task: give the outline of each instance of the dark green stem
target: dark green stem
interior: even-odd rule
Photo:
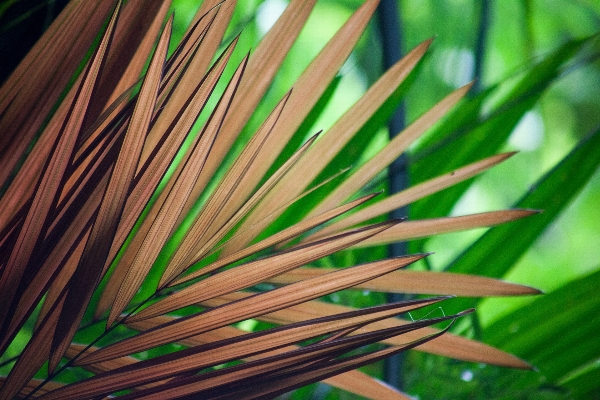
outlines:
[[[379,27],[382,44],[383,66],[386,71],[402,57],[402,37],[401,24],[398,7],[395,0],[382,0],[379,5],[378,12]],[[399,192],[408,187],[409,183],[406,155],[402,155],[391,164],[388,173],[390,195]],[[401,373],[404,357],[401,353],[385,359],[384,370],[384,379],[391,385],[399,389],[403,386]],[[392,116],[388,126],[390,140],[402,131],[405,125],[405,110],[404,103],[401,103]],[[394,257],[406,254],[408,249],[405,242],[391,244],[388,248],[388,256]],[[408,215],[408,207],[403,207],[393,211],[389,217],[394,219],[403,218]],[[395,302],[404,300],[405,296],[401,294],[388,294],[387,302]]]
[[[489,29],[490,13],[490,4],[489,0],[481,0],[480,5],[480,12],[479,25],[476,39],[474,59],[475,59],[474,72],[475,83],[471,91],[472,94],[476,94],[480,92],[482,88],[483,67],[486,41]]]

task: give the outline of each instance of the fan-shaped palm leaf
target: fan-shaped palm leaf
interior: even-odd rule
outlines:
[[[123,4],[105,0],[92,9],[91,2],[73,1],[2,89],[0,100],[3,132],[1,177],[5,183],[35,131],[41,130],[40,116],[48,117],[72,70],[48,64],[47,59],[80,60],[110,9],[110,20],[84,69],[42,130],[38,141],[1,198],[1,269],[0,282],[2,350],[20,354],[0,389],[0,397],[86,398],[128,392],[126,398],[184,396],[254,398],[270,397],[320,379],[359,394],[391,399],[403,395],[352,369],[413,347],[452,357],[526,369],[526,363],[499,350],[429,327],[465,314],[408,322],[394,316],[444,299],[439,298],[415,300],[360,310],[326,304],[318,297],[352,287],[387,292],[473,296],[537,294],[534,289],[475,276],[397,270],[426,256],[414,255],[330,270],[302,267],[348,247],[370,246],[457,230],[493,225],[528,216],[531,210],[508,210],[461,217],[407,222],[392,221],[352,227],[466,179],[506,159],[510,153],[487,158],[390,197],[371,195],[353,197],[466,94],[469,84],[443,99],[364,165],[332,180],[341,184],[317,205],[306,203],[306,217],[271,235],[260,236],[293,202],[301,205],[330,161],[396,90],[424,55],[432,40],[422,43],[388,71],[330,130],[308,140],[271,176],[264,176],[321,96],[362,35],[378,1],[366,1],[327,44],[250,139],[230,167],[224,161],[270,84],[314,6],[314,1],[294,0],[256,49],[228,74],[239,38],[227,43],[211,65],[235,7],[235,2],[205,2],[175,51],[167,57],[173,18],[160,30],[169,2],[155,2],[151,8],[134,0]],[[282,326],[254,333],[243,333],[228,325],[252,318]],[[348,356],[348,352],[379,342],[392,346],[388,349]],[[14,338],[27,332],[39,306],[38,322],[26,344]],[[65,372],[87,370],[88,378],[73,383]],[[244,363],[208,373],[203,370],[232,362]],[[47,380],[33,377],[48,362]],[[146,60],[151,60],[141,79],[139,75]],[[23,110],[37,116],[30,121]]]

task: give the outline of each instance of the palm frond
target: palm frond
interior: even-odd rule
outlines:
[[[0,399],[24,396],[54,399],[122,395],[126,398],[173,398],[177,396],[267,398],[319,380],[359,394],[385,398],[406,397],[353,369],[412,348],[460,359],[528,369],[527,362],[478,342],[450,334],[431,325],[452,321],[472,311],[408,322],[395,316],[442,301],[448,297],[419,299],[362,309],[333,305],[319,298],[344,289],[466,296],[506,296],[538,294],[536,289],[477,276],[398,270],[427,256],[419,254],[330,269],[306,266],[343,249],[379,245],[447,232],[499,224],[534,214],[531,210],[507,210],[466,216],[404,222],[395,220],[369,224],[369,220],[467,179],[507,159],[511,153],[486,158],[392,196],[369,194],[354,198],[373,179],[462,99],[472,85],[467,85],[445,97],[360,168],[319,181],[330,162],[385,103],[420,62],[432,40],[424,41],[382,76],[327,132],[309,137],[282,166],[276,160],[332,81],[366,28],[378,2],[368,0],[348,19],[237,153],[234,144],[245,140],[241,132],[253,115],[312,10],[315,1],[294,0],[255,50],[235,65],[239,36],[219,49],[235,8],[235,2],[204,1],[182,40],[168,56],[173,17],[166,18],[169,2],[73,1],[0,91],[1,139],[0,182],[8,186],[0,202],[0,300],[1,352],[19,355],[0,389]],[[269,234],[267,229],[293,204],[307,205],[303,218]],[[278,326],[246,334],[231,326],[252,318]],[[307,194],[333,181],[339,184],[317,204],[305,201]],[[364,350],[376,342],[389,346],[383,350]],[[84,71],[67,85],[79,62]],[[28,155],[26,149],[37,132],[41,135]],[[67,376],[71,370],[86,378],[76,381]],[[94,48],[90,60],[83,59],[88,48]],[[18,335],[30,335],[25,344]],[[17,171],[18,159],[27,158]],[[92,47],[98,31],[101,39]]]

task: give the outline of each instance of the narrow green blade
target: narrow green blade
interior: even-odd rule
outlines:
[[[544,212],[526,219],[497,227],[487,232],[449,265],[448,270],[452,272],[465,273],[473,273],[490,277],[501,277],[505,275],[521,256],[548,226],[555,220],[557,216],[581,190],[595,172],[600,164],[600,129],[586,139],[582,141],[558,164],[536,183],[532,186],[532,190],[523,197],[515,206],[519,208],[544,209]],[[458,300],[460,307],[472,307],[477,302],[475,298]]]

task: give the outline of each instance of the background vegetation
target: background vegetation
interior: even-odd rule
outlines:
[[[473,318],[456,326],[457,331],[510,351],[536,365],[540,371],[524,372],[466,363],[411,351],[402,364],[403,390],[423,398],[597,398],[600,393],[600,340],[596,336],[600,321],[594,317],[600,303],[596,293],[600,278],[597,238],[600,228],[600,212],[596,209],[600,191],[599,161],[600,81],[599,42],[593,35],[600,30],[600,4],[594,0],[565,1],[535,0],[483,2],[473,0],[398,2],[403,33],[401,47],[406,52],[429,37],[436,36],[428,55],[409,84],[401,87],[408,122],[412,121],[451,91],[478,77],[478,82],[470,98],[411,150],[409,166],[411,185],[499,151],[520,151],[508,161],[464,185],[419,202],[409,209],[410,218],[439,217],[500,209],[515,206],[544,209],[543,214],[499,228],[441,235],[411,244],[411,251],[436,251],[427,261],[412,268],[478,273],[536,287],[548,293],[545,297],[485,300],[458,299],[438,312],[448,314],[476,304],[477,312]],[[246,131],[252,133],[309,62],[361,2],[349,0],[319,1],[308,23]],[[329,127],[382,72],[381,35],[374,21],[343,69],[325,111],[307,129],[307,134]],[[254,47],[285,6],[285,0],[241,1],[232,20],[231,36],[243,29],[239,48]],[[345,151],[345,155],[363,152],[362,161],[388,141],[386,129],[365,130]],[[177,43],[198,5],[196,0],[174,0],[176,15],[173,43]],[[323,265],[342,265],[376,258],[372,249],[347,251],[322,261]],[[362,307],[383,302],[382,294],[362,292],[331,295],[331,301],[343,300]],[[294,393],[293,398],[342,398],[346,395],[320,383]],[[331,170],[346,168],[349,156],[339,158]],[[383,377],[383,363],[369,368],[367,372]],[[382,176],[378,184],[386,186],[386,176]],[[2,34],[9,33],[9,25],[3,25]]]

